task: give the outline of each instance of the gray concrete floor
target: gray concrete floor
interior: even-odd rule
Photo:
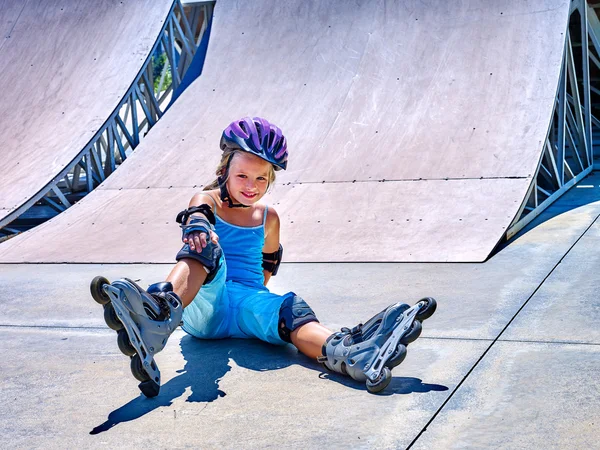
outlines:
[[[298,354],[293,347],[275,347],[260,342],[239,340],[198,341],[178,329],[157,359],[164,379],[161,393],[155,400],[141,397],[128,367],[128,359],[117,350],[115,333],[104,326],[100,307],[89,296],[88,282],[99,273],[111,279],[127,276],[146,284],[164,279],[171,267],[166,265],[0,265],[1,394],[0,448],[124,447],[199,448],[421,448],[596,448],[600,438],[600,302],[595,290],[598,286],[600,223],[600,176],[593,174],[576,187],[538,218],[536,222],[484,264],[285,264],[269,287],[280,294],[293,289],[313,306],[323,323],[333,328],[354,325],[398,299],[411,303],[428,294],[438,299],[438,312],[424,324],[423,336],[409,347],[407,360],[394,371],[394,380],[382,396],[369,395],[362,384],[323,371],[321,366]]]

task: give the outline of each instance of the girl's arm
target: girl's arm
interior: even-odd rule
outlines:
[[[265,243],[263,249],[263,253],[272,253],[279,250],[280,240],[280,222],[279,217],[274,208],[270,207],[268,208],[265,226]],[[265,286],[266,286],[271,276],[271,272],[263,269]]]
[[[200,251],[207,245],[207,238],[210,238],[215,245],[218,241],[218,236],[212,231],[210,231],[210,236],[208,236],[204,233],[194,232],[183,238],[183,242],[190,245],[190,249]],[[203,204],[207,204],[215,214],[214,200],[210,194],[206,193],[196,193],[189,202],[188,208],[195,206],[199,206]],[[198,215],[204,217],[204,215],[198,212],[191,215]]]

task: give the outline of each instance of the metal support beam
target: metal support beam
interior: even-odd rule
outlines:
[[[555,107],[537,172],[532,178],[531,186],[517,216],[507,231],[508,240],[529,223],[564,193],[594,169],[594,140],[593,127],[600,128],[600,124],[594,116],[591,94],[600,95],[600,86],[594,86],[590,76],[590,65],[600,69],[600,60],[594,55],[593,50],[600,56],[600,22],[595,10],[588,5],[585,0],[572,0],[570,21],[566,34],[562,70],[556,96]],[[572,34],[573,29],[581,32]]]

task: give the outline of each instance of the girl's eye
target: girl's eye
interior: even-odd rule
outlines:
[[[239,178],[246,178],[246,176],[242,174],[238,175]]]
[[[266,178],[264,177],[258,177],[258,180],[262,181],[266,181]]]

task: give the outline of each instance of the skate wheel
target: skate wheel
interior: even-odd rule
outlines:
[[[437,302],[432,298],[428,297],[420,300],[420,302],[424,302],[426,303],[420,310],[416,315],[416,319],[420,321],[424,321],[432,316],[436,310],[437,306]]]
[[[366,385],[368,392],[373,393],[378,393],[385,389],[389,384],[391,382],[392,376],[390,369],[388,367],[384,367],[378,380],[373,382],[367,378]]]
[[[150,398],[156,397],[159,393],[160,389],[160,385],[152,380],[148,380],[148,381],[141,382],[138,387],[142,393],[145,397]]]
[[[415,320],[412,324],[410,329],[408,331],[402,338],[399,342],[405,346],[415,341],[420,335],[422,331],[422,326],[419,320]]]
[[[136,350],[130,341],[127,332],[123,329],[118,332],[117,343],[120,351],[127,356],[132,356],[136,354]]]
[[[109,303],[110,299],[108,295],[103,291],[103,286],[111,283],[104,277],[100,276],[96,276],[90,284],[90,291],[93,298],[97,303],[104,305]]]
[[[407,352],[405,345],[400,344],[397,348],[395,352],[389,360],[385,364],[390,370],[402,363],[405,358],[406,358]]]
[[[115,310],[112,304],[108,303],[109,304],[104,305],[104,319],[108,327],[116,331],[123,329],[123,325],[118,318]]]
[[[143,368],[142,360],[137,352],[131,359],[130,368],[133,375],[138,381],[142,382],[151,381],[150,377],[147,373]]]

